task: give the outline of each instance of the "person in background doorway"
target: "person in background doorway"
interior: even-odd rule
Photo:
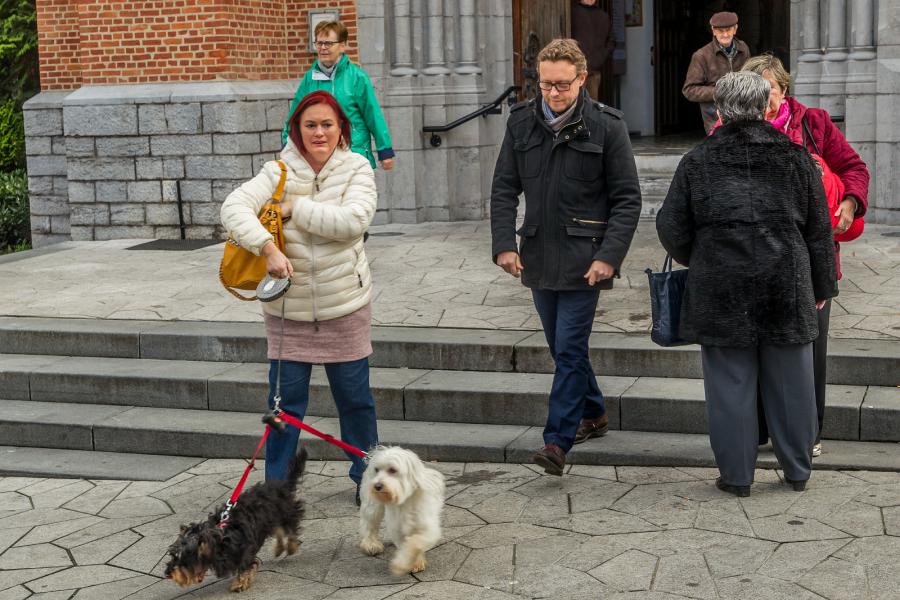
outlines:
[[[318,58],[302,80],[293,99],[282,133],[282,143],[286,144],[288,140],[290,119],[301,100],[309,93],[320,90],[328,92],[336,98],[349,119],[352,133],[351,150],[367,158],[374,170],[376,163],[371,144],[374,137],[378,160],[386,171],[393,168],[395,156],[388,127],[376,97],[371,81],[363,69],[350,61],[345,52],[349,34],[347,28],[338,21],[320,22],[315,28],[314,37]]]
[[[494,173],[491,200],[492,255],[495,264],[530,288],[555,367],[542,448],[532,457],[548,474],[562,476],[570,447],[607,432],[609,420],[602,395],[589,359],[589,339],[601,290],[610,290],[632,241],[641,211],[641,192],[628,129],[621,112],[592,100],[583,90],[588,62],[574,39],[554,39],[537,56],[541,96],[512,106]],[[524,224],[516,230],[518,198],[524,192],[525,205]]]
[[[687,73],[682,91],[684,96],[690,101],[699,103],[705,130],[708,134],[718,119],[714,101],[715,86],[718,80],[727,73],[739,71],[751,55],[747,44],[735,37],[738,29],[738,15],[732,12],[717,12],[710,18],[710,24],[714,40],[694,53]]]
[[[587,59],[588,75],[584,86],[592,99],[599,100],[599,91],[601,80],[601,72],[615,47],[610,16],[599,5],[599,0],[577,0],[572,4],[571,19],[571,35],[579,44]]]

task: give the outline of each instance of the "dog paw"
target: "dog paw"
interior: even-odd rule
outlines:
[[[381,541],[375,538],[371,538],[367,537],[360,542],[360,549],[366,554],[372,556],[378,555],[384,551],[384,547]]]
[[[287,541],[286,552],[288,556],[293,555],[297,553],[300,547],[301,543],[298,539],[290,539]]]
[[[412,573],[417,573],[421,572],[425,570],[427,565],[426,561],[424,557],[422,557],[414,563],[410,571]]]

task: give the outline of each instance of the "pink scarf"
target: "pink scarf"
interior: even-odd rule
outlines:
[[[779,110],[774,119],[770,121],[773,127],[782,132],[787,134],[787,130],[791,116],[790,108],[787,101],[783,100],[781,103]]]

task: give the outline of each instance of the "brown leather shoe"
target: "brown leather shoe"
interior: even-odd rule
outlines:
[[[562,476],[565,463],[565,453],[559,447],[554,444],[549,444],[541,448],[538,452],[534,454],[533,459],[534,463],[544,468],[546,473],[557,476]]]
[[[575,436],[573,443],[579,444],[589,439],[606,435],[608,431],[609,419],[607,414],[595,419],[582,419]]]

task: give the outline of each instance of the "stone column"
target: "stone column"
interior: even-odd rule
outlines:
[[[848,55],[847,40],[847,11],[846,0],[827,0],[826,7],[826,13],[827,41],[825,61],[838,62],[846,60]],[[857,4],[864,3],[859,0],[857,0]]]
[[[848,70],[848,58],[847,35],[848,25],[846,0],[826,0],[824,4],[825,12],[822,19],[825,32],[825,53],[823,58],[819,106],[827,110],[834,116],[844,117],[846,113],[846,81]]]
[[[427,75],[445,75],[450,73],[450,69],[446,65],[444,37],[444,13],[442,0],[428,0],[426,25],[427,35],[427,57],[426,66],[422,72]]]
[[[806,103],[816,105],[819,92],[819,80],[823,55],[822,45],[820,41],[820,13],[818,0],[800,0],[798,24],[800,42],[795,81],[795,88],[793,94]]]
[[[475,0],[459,0],[459,9],[460,49],[459,63],[455,69],[457,74],[480,74],[482,70],[477,63],[478,43],[476,28]]]
[[[394,76],[415,76],[418,72],[414,67],[412,59],[411,44],[412,40],[411,27],[410,0],[393,0],[393,62],[390,74]]]
[[[854,0],[851,15],[851,51],[849,56],[850,60],[870,60],[876,58],[874,30],[874,7],[873,0]]]

